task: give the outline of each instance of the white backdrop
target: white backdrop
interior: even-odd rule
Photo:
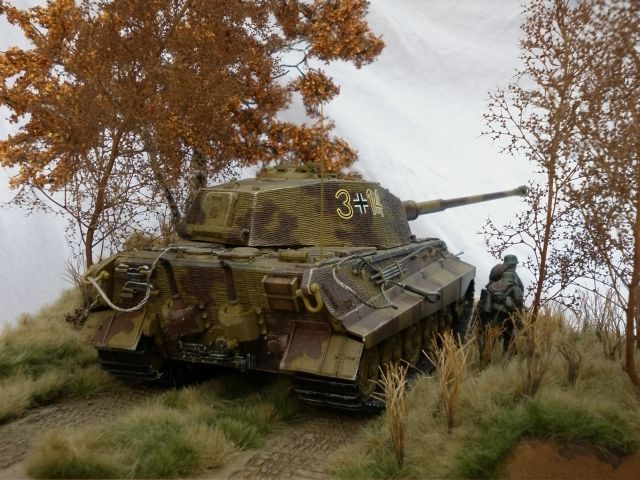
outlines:
[[[379,182],[403,199],[428,199],[454,197],[506,189],[525,183],[532,174],[526,162],[499,155],[497,146],[482,135],[482,114],[486,111],[488,92],[510,80],[517,65],[521,2],[514,0],[372,0],[369,20],[375,32],[382,35],[387,46],[375,63],[358,70],[343,62],[324,67],[341,87],[341,94],[325,108],[325,114],[336,121],[336,133],[346,139],[360,152],[356,169],[366,177]],[[64,222],[60,219],[37,215],[26,216],[22,210],[2,208],[0,212],[0,249],[2,261],[0,285],[0,325],[12,321],[20,312],[37,310],[43,303],[53,300],[66,287],[64,271],[69,252],[64,239]],[[483,285],[495,260],[490,257],[478,232],[488,216],[498,222],[508,221],[524,204],[517,197],[437,213],[412,222],[412,230],[418,237],[433,236],[443,238],[453,253],[464,252],[461,258],[477,266],[477,285]],[[0,49],[21,42],[19,33],[0,20]],[[0,203],[11,199],[6,172],[0,172]],[[0,135],[5,136],[14,128],[6,121],[7,111],[0,113]],[[13,2],[21,6],[30,6],[41,2],[30,0]],[[296,107],[285,114],[292,119],[299,116]]]

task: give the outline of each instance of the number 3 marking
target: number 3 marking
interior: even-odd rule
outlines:
[[[350,195],[348,191],[344,189],[341,189],[336,192],[335,197],[337,199],[343,198],[342,205],[347,208],[345,213],[339,206],[336,210],[337,214],[343,219],[349,219],[353,217],[353,209],[351,205],[351,199]]]

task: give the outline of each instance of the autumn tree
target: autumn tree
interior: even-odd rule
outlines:
[[[578,149],[580,177],[568,186],[568,196],[571,203],[580,213],[584,230],[576,239],[581,267],[588,270],[598,282],[607,286],[616,296],[617,304],[625,309],[625,369],[635,386],[640,388],[640,381],[635,364],[635,342],[639,340],[640,324],[640,4],[623,0],[594,0],[586,45],[595,57],[589,68],[589,80],[578,86],[584,104],[579,113],[581,142]]]
[[[635,386],[640,388],[640,381],[635,364],[635,349],[640,323],[640,3],[623,0],[533,0],[526,11],[524,54],[537,68],[532,68],[526,62],[525,76],[519,75],[511,97],[500,92],[492,97],[492,109],[488,116],[494,138],[507,138],[507,150],[534,158],[545,178],[529,198],[529,208],[520,219],[503,230],[489,224],[490,241],[497,251],[526,238],[539,259],[534,310],[551,284],[561,290],[570,285],[591,290],[596,296],[605,288],[615,295],[617,305],[626,311],[625,339],[626,344],[624,369]],[[549,72],[544,75],[535,75],[537,71]]]
[[[147,228],[165,218],[172,226],[180,222],[185,206],[197,188],[214,179],[235,174],[239,167],[279,161],[318,163],[322,150],[326,170],[339,173],[355,161],[355,151],[343,140],[331,134],[331,121],[318,126],[319,106],[335,97],[340,89],[317,65],[340,59],[361,66],[371,62],[381,51],[384,43],[371,32],[365,21],[366,0],[262,1],[153,0],[142,2],[135,0],[53,0],[42,6],[25,10],[0,1],[0,11],[10,23],[22,29],[30,48],[11,48],[0,54],[0,104],[8,108],[19,130],[0,142],[0,165],[18,169],[10,184],[19,190],[17,201],[29,206],[44,207],[65,214],[82,240],[87,266],[93,263],[96,247],[114,249],[131,229]],[[299,93],[311,122],[299,125],[281,121],[277,115],[289,106],[294,92]]]
[[[528,287],[533,296],[532,307],[534,319],[543,303],[553,300],[570,307],[577,300],[568,288],[580,279],[582,272],[576,268],[571,260],[574,251],[571,238],[567,235],[569,226],[575,226],[577,214],[565,197],[565,188],[576,177],[577,145],[579,141],[576,111],[581,107],[582,99],[576,95],[576,86],[587,80],[590,55],[581,39],[585,32],[589,9],[584,3],[571,7],[567,0],[534,0],[524,9],[523,38],[520,45],[522,66],[517,72],[512,83],[490,95],[489,111],[485,116],[487,127],[486,134],[502,144],[503,152],[527,158],[539,176],[530,182],[526,198],[527,208],[516,220],[506,225],[496,225],[489,220],[484,229],[488,246],[498,259],[508,249],[516,245],[525,247],[531,252],[522,264],[533,273],[534,283]]]

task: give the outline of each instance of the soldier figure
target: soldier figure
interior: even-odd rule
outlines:
[[[490,324],[503,326],[503,349],[506,354],[512,338],[514,326],[513,315],[524,307],[524,287],[522,282],[515,270],[519,259],[514,255],[506,255],[502,263],[495,266],[491,270],[486,288],[481,291],[480,308],[480,316],[482,332],[484,333],[484,327]]]

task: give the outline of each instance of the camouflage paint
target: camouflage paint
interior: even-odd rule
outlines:
[[[358,365],[363,349],[363,343],[343,335],[332,333],[327,324],[296,323],[285,353],[280,364],[280,370],[286,372],[300,372],[351,380],[355,379],[358,369]]]
[[[102,320],[100,325],[95,332],[90,343],[97,347],[102,347],[114,349],[135,350],[141,336],[145,315],[146,309],[141,309],[137,311],[124,313],[118,312],[97,312],[95,315]],[[89,324],[95,322],[95,320],[88,320]]]
[[[103,352],[134,351],[144,333],[146,348],[155,348],[157,357],[303,375],[360,383],[368,381],[358,369],[363,359],[398,356],[398,351],[415,349],[420,342],[427,351],[435,334],[450,327],[453,316],[465,310],[465,294],[472,283],[476,268],[452,255],[440,239],[413,240],[406,217],[452,205],[484,200],[492,196],[417,204],[400,200],[378,184],[365,181],[328,179],[324,180],[325,232],[323,256],[320,252],[320,179],[307,172],[267,172],[264,176],[201,190],[180,231],[188,239],[172,246],[168,251],[146,250],[119,253],[88,272],[95,277],[103,273],[103,284],[110,298],[120,307],[133,306],[144,294],[143,290],[128,295],[122,290],[133,272],[152,265],[162,254],[162,259],[150,278],[152,294],[145,308],[133,313],[117,313],[104,307],[91,313],[81,336]],[[169,285],[172,271],[176,287]]]
[[[319,178],[290,179],[276,178],[259,178],[236,182],[202,190],[193,205],[181,230],[188,239],[252,246],[302,246],[319,244],[320,230],[319,223],[321,182]],[[403,213],[400,200],[387,190],[372,182],[326,179],[324,189],[325,221],[330,227],[325,229],[324,243],[328,246],[374,246],[378,248],[389,248],[409,243],[411,233]],[[236,202],[220,202],[228,211],[223,215],[217,207],[213,209],[209,207],[211,196],[229,194],[235,195]],[[222,218],[230,218],[223,228],[220,224]]]

